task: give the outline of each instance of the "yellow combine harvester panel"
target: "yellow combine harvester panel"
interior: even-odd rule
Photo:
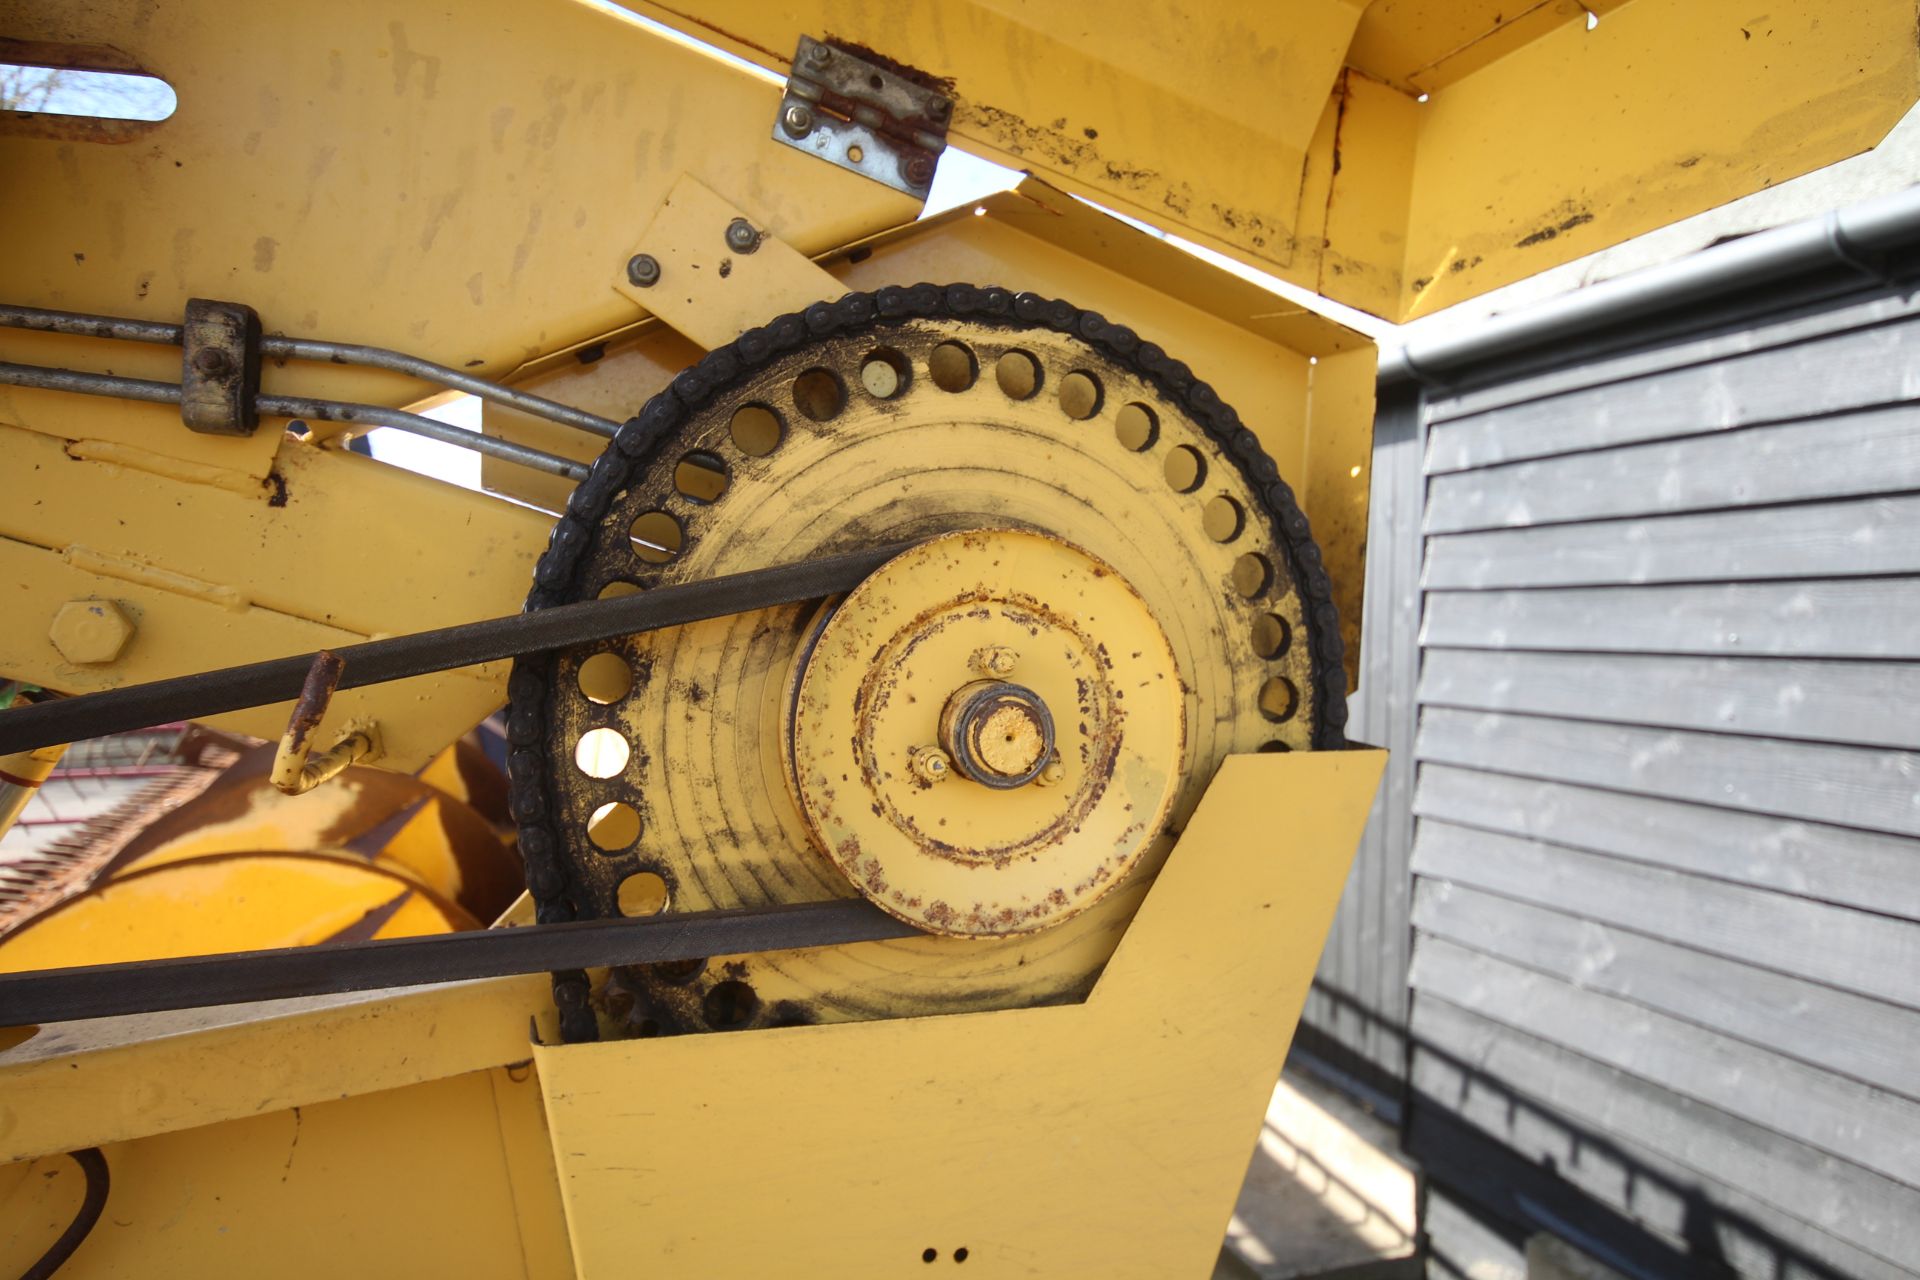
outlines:
[[[1206,1275],[1301,1007],[1383,760],[1345,735],[1362,614],[1375,352],[1363,338],[1130,224],[1137,218],[1386,317],[1419,314],[1871,145],[1915,99],[1914,5],[1841,0],[1760,19],[1716,0],[1517,5],[1301,0],[1287,5],[638,3],[42,4],[0,3],[0,62],[162,78],[178,96],[167,119],[117,122],[22,110],[0,115],[0,576],[0,827],[15,818],[68,742],[186,722],[215,726],[231,760],[0,875],[0,1270],[46,1274],[899,1275],[957,1263],[988,1274]],[[372,430],[410,432],[481,454],[478,490],[396,468],[354,449]],[[1028,169],[1015,190],[919,219],[950,144]],[[483,402],[478,432],[432,416],[456,393]],[[503,771],[464,737],[485,719]],[[686,34],[775,72],[756,77]]]
[[[961,144],[1347,304],[1393,320],[1414,318],[1872,147],[1913,104],[1920,80],[1913,5],[1882,0],[1832,0],[1760,10],[1734,0],[1304,0],[1191,6],[1163,0],[1078,0],[1041,6],[1004,0],[906,6],[879,0],[716,0],[692,5],[630,0],[633,7],[784,73],[797,36],[824,31],[944,76],[955,93],[954,133]]]

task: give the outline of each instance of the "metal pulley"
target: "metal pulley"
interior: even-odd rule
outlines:
[[[817,846],[855,886],[883,909],[930,932],[967,937],[1028,934],[1058,924],[1096,902],[1132,869],[1160,829],[1176,792],[1185,734],[1185,708],[1176,664],[1167,640],[1140,596],[1110,566],[1059,539],[1019,529],[957,532],[925,542],[879,569],[827,616],[796,664],[792,708],[782,739],[800,809]],[[952,780],[936,786],[914,770],[913,759],[934,736],[952,765]],[[976,654],[991,652],[1017,680],[979,675]],[[1055,785],[1037,785],[1049,765],[1059,766]]]
[[[522,848],[543,921],[770,906],[864,895],[928,933],[823,951],[770,952],[619,969],[604,984],[563,973],[556,988],[569,1035],[654,1034],[989,1009],[1081,999],[1091,987],[1216,768],[1232,752],[1338,746],[1345,702],[1336,619],[1307,524],[1250,431],[1191,372],[1127,330],[1063,303],[991,288],[927,285],[848,296],[748,331],[710,354],[628,424],[574,498],[536,575],[532,609],[640,592],[887,541],[921,542],[835,603],[784,604],[517,662],[509,721]]]

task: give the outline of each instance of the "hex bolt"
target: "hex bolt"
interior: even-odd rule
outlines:
[[[135,632],[135,624],[112,600],[78,599],[62,604],[50,626],[49,639],[65,660],[76,665],[102,665],[115,661]]]
[[[648,288],[657,283],[661,276],[660,263],[651,255],[642,253],[632,256],[627,265],[627,276],[632,285],[639,288]]]
[[[824,45],[816,43],[809,51],[809,61],[815,66],[824,66],[832,60],[832,50]]]
[[[814,118],[811,108],[801,103],[792,103],[785,108],[781,117],[781,124],[784,131],[790,136],[797,139],[806,137],[813,130]]]
[[[951,761],[946,752],[937,747],[922,747],[913,752],[910,763],[914,775],[925,783],[933,784],[945,781],[952,775]]]
[[[748,220],[742,217],[737,217],[728,224],[725,233],[725,240],[728,247],[739,254],[751,254],[759,247],[761,235]]]
[[[910,186],[923,187],[929,184],[934,175],[935,163],[931,157],[923,154],[913,154],[902,159],[901,166],[902,176]]]
[[[1012,674],[1018,662],[1018,655],[1013,649],[1003,646],[988,646],[977,650],[970,656],[970,665],[977,674],[990,677],[1005,677]]]

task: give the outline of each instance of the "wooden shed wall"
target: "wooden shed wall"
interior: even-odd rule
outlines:
[[[1426,399],[1422,530],[1404,539],[1422,555],[1413,779],[1407,1145],[1428,1171],[1433,1275],[1516,1265],[1529,1234],[1551,1232],[1633,1275],[1920,1276],[1920,295],[1884,288],[1505,377]]]

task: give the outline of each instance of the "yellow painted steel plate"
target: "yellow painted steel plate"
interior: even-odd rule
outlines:
[[[787,742],[801,808],[821,848],[856,886],[882,908],[931,932],[960,936],[1017,934],[1055,925],[1096,902],[1133,867],[1161,826],[1177,790],[1184,743],[1184,697],[1173,651],[1143,600],[1112,567],[1059,539],[1020,530],[958,532],[923,543],[871,575],[834,612],[805,660]],[[1047,724],[1017,706],[991,708],[972,724],[971,744],[950,742],[948,755],[976,752],[985,771],[1008,780],[1044,770],[1050,755],[1059,767],[1022,785],[1002,785],[953,772],[936,782],[916,774],[912,758],[942,738],[943,713],[975,691],[990,694],[997,688],[1033,695]]]

